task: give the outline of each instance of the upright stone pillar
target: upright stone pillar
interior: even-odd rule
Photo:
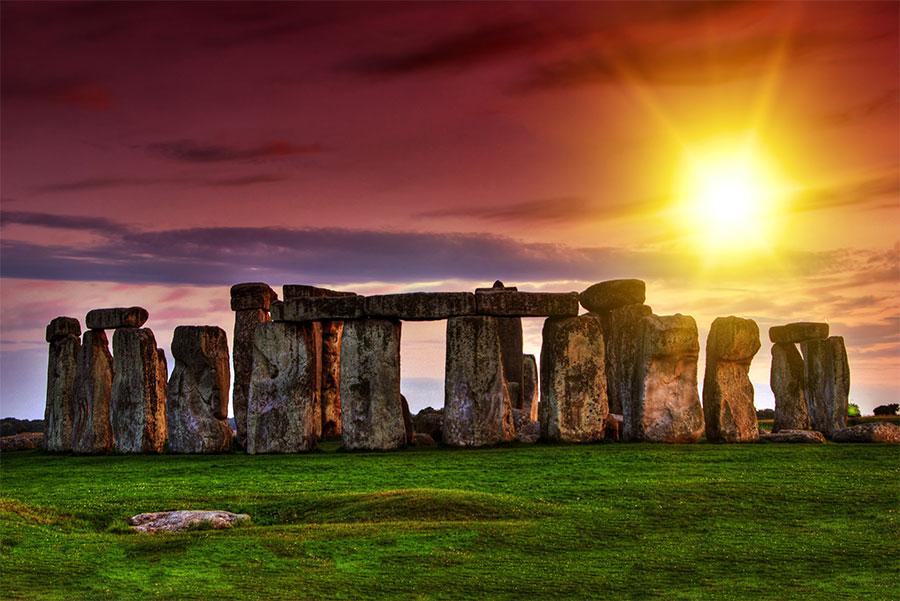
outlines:
[[[677,314],[672,316],[647,316],[642,319],[640,342],[640,356],[635,375],[636,392],[633,401],[624,405],[624,434],[626,440],[675,443],[687,443],[696,442],[704,432],[704,418],[697,387],[697,363],[699,351],[698,331],[693,317]]]
[[[772,346],[771,353],[772,360],[770,378],[770,385],[775,398],[775,416],[773,428],[773,432],[784,430],[809,430],[811,427],[806,397],[804,367],[803,359],[795,344],[791,343],[777,343]]]
[[[443,442],[449,445],[475,447],[511,441],[516,436],[512,413],[512,405],[505,378],[503,367],[499,322],[497,318],[484,316],[451,317],[447,322],[446,349],[444,419],[442,429]]]
[[[235,314],[235,322],[232,354],[233,352],[234,378],[232,398],[238,441],[241,446],[246,447],[247,413],[250,383],[253,365],[253,341],[254,333],[258,325],[270,321],[269,311],[273,301],[277,300],[277,294],[266,283],[242,283],[231,287],[231,307]]]
[[[113,449],[113,437],[110,419],[110,407],[113,377],[113,358],[110,352],[108,339],[104,330],[89,330],[84,333],[79,358],[76,382],[76,406],[73,430],[73,439],[72,450],[77,453],[106,453]]]
[[[643,304],[646,296],[646,286],[643,281],[635,279],[616,279],[594,284],[579,294],[579,300],[582,306],[592,313],[598,315],[602,321],[605,349],[605,362],[609,411],[614,414],[624,414],[624,404],[632,402],[636,392],[634,388],[634,374],[640,355],[638,345],[640,335],[642,319],[652,313],[651,308]]]
[[[111,396],[110,416],[115,450],[122,453],[162,452],[166,438],[165,360],[161,357],[153,333],[149,328],[122,327],[115,330],[113,337],[114,374]]]
[[[523,334],[521,317],[497,317],[501,347],[501,354],[506,382],[513,408],[523,409],[524,398]],[[517,291],[517,287],[504,285],[501,281],[496,280],[491,288],[476,288],[476,295],[491,294],[491,293]]]
[[[169,451],[176,453],[221,453],[231,450],[233,433],[227,421],[228,396],[230,385],[230,366],[226,332],[220,328],[212,326],[180,326],[175,329],[171,348],[175,364],[171,378],[168,383],[167,408],[167,420]]]
[[[754,391],[748,375],[751,361],[760,348],[759,328],[753,320],[730,316],[716,318],[712,323],[706,346],[706,366],[703,393],[703,403],[706,437],[709,442],[750,442],[758,440],[759,432],[754,401]]]
[[[810,340],[800,343],[805,363],[805,379],[807,387],[807,402],[812,429],[817,430],[830,439],[836,431],[846,427],[850,381],[849,366],[843,337],[833,336],[826,339]]]
[[[522,409],[529,418],[530,421],[538,421],[539,397],[540,392],[537,363],[534,354],[523,355],[523,402]]]
[[[316,384],[319,367],[317,360],[317,342],[312,323],[270,322],[255,327],[253,346],[253,369],[249,393],[246,447],[248,453],[288,453],[314,450],[320,433],[319,408],[320,401]]]
[[[404,447],[407,441],[407,436],[400,390],[400,349],[401,325],[399,321],[383,319],[360,319],[345,321],[341,349],[341,377],[340,394],[342,409],[342,445],[348,449],[387,450]]]
[[[49,451],[59,452],[71,450],[75,409],[75,399],[77,364],[80,351],[80,325],[77,319],[68,317],[57,317],[50,322],[46,329],[46,340],[49,344],[48,373],[45,412],[45,448]]]
[[[605,421],[608,411],[607,386],[605,371],[605,356],[601,320],[589,314],[576,317],[550,318],[544,322],[541,355],[541,387],[540,417],[542,434],[548,440],[570,442],[590,442],[602,440],[605,432]]]

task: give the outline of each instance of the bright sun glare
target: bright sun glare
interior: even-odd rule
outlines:
[[[682,167],[679,174],[680,180],[679,192],[684,224],[701,249],[718,254],[742,252],[766,247],[777,224],[779,203],[784,194],[784,186],[764,151],[752,141],[717,141],[686,150]]]

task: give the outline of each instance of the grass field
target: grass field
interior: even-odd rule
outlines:
[[[467,451],[435,449],[380,454],[328,452],[282,456],[54,456],[31,451],[4,454],[0,460],[0,599],[585,599],[900,599],[900,448],[880,445],[664,445],[605,444],[583,446],[527,446]],[[135,513],[176,508],[216,508],[252,514],[253,525],[224,531],[199,530],[181,534],[149,535],[130,533],[124,520]]]

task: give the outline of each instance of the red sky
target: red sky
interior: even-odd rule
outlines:
[[[360,292],[471,289],[499,278],[522,289],[566,291],[613,277],[638,277],[648,282],[648,302],[657,313],[691,313],[704,336],[714,316],[734,314],[757,319],[762,329],[792,320],[825,320],[847,341],[852,373],[851,399],[866,409],[900,399],[900,253],[897,225],[900,215],[899,6],[896,2],[486,4],[2,3],[2,155],[2,251],[0,265],[0,414],[28,417],[42,416],[46,363],[43,327],[55,315],[83,316],[90,307],[139,304],[148,308],[157,338],[166,347],[176,324],[208,323],[232,329],[227,287],[241,281],[324,284]],[[674,191],[682,156],[697,141],[753,133],[792,190],[765,226],[770,235],[765,248],[733,253],[697,244],[690,220],[676,217]],[[403,351],[405,390],[415,408],[441,402],[444,323],[405,325]],[[771,406],[766,339],[751,371],[759,406]],[[529,351],[540,348],[540,321],[525,326]]]

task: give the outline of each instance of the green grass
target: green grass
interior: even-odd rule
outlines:
[[[433,449],[380,454],[323,452],[282,456],[54,456],[32,451],[3,454],[0,470],[0,599],[474,599],[900,599],[900,448],[881,445],[661,445],[605,444],[580,446],[526,446],[468,451]],[[124,519],[139,512],[173,509],[223,509],[251,514],[254,524],[229,530],[157,535],[131,533]]]

